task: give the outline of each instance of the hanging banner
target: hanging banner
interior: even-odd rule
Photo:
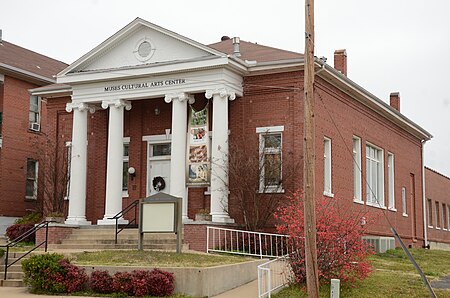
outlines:
[[[210,140],[209,137],[208,104],[206,107],[199,111],[195,111],[191,106],[190,108],[187,147],[187,182],[188,186],[208,186],[210,182],[210,173],[209,150],[209,144]]]

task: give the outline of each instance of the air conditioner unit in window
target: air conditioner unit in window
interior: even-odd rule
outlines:
[[[38,123],[30,123],[29,125],[29,129],[35,131],[39,131],[40,129],[40,124]]]

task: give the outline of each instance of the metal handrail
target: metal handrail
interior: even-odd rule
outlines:
[[[48,242],[48,227],[49,221],[44,221],[36,225],[31,229],[19,236],[15,239],[11,241],[6,245],[2,245],[1,247],[6,247],[6,252],[4,266],[5,266],[4,275],[4,280],[8,279],[7,278],[7,271],[9,267],[13,265],[20,260],[25,257],[38,248],[45,244],[45,252],[47,252]],[[14,247],[29,236],[36,232],[45,227],[46,231],[45,232],[45,240],[35,246],[23,255],[10,264],[8,264],[9,252],[10,247]]]
[[[140,200],[135,200],[129,205],[121,211],[114,216],[107,219],[115,219],[115,244],[117,244],[118,236],[118,234],[133,223],[137,224],[137,205],[139,204]],[[134,218],[128,222],[124,227],[123,225],[119,231],[119,226],[118,222],[120,218],[121,218],[131,210],[133,207],[134,209]]]
[[[289,259],[289,255],[285,255],[269,261],[258,266],[258,298],[271,297],[271,294],[288,284],[292,277],[292,271],[288,261]]]
[[[288,254],[293,251],[293,248],[289,242],[289,236],[280,234],[257,232],[231,229],[208,226],[207,229],[207,242],[206,253],[214,252],[243,255],[264,258],[274,258]]]

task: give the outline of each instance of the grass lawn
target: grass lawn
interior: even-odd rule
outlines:
[[[358,283],[353,287],[341,284],[341,297],[356,297],[360,298],[369,297],[429,297],[428,291],[414,267],[401,249],[391,250],[383,254],[378,254],[371,257],[372,263],[374,270],[370,277],[365,280]],[[450,274],[450,251],[445,251],[416,249],[412,249],[411,252],[416,261],[427,276],[428,280],[431,281]],[[307,297],[305,290],[297,286],[291,286],[272,296],[277,298],[300,297]],[[320,297],[330,297],[329,285],[323,285],[320,289]],[[434,289],[437,296],[450,298],[450,290],[444,290]]]
[[[89,252],[77,253],[71,255],[72,262],[77,265],[83,265],[134,266],[165,267],[209,267],[237,263],[254,260],[255,259],[238,256],[218,255],[191,253],[184,253],[178,254],[174,252],[154,251],[124,250],[109,250],[107,251]]]

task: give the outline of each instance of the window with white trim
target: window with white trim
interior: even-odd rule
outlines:
[[[38,161],[33,159],[27,159],[27,163],[26,182],[26,199],[31,199],[35,200],[37,199],[38,177]]]
[[[408,216],[407,213],[407,209],[406,192],[406,187],[402,187],[402,193],[401,191],[402,199],[402,215],[406,217]]]
[[[428,227],[433,227],[433,216],[432,207],[432,203],[431,199],[428,199],[427,202],[428,211],[427,214],[428,215],[427,218]]]
[[[129,163],[129,142],[130,142],[129,138],[124,138],[123,147],[123,172],[122,189],[123,195],[122,193],[123,198],[128,196],[128,183],[129,177],[128,173]]]
[[[67,149],[66,154],[67,152],[67,156],[66,163],[67,161],[66,176],[64,182],[66,183],[66,187],[64,199],[67,200],[69,199],[70,185],[70,176],[71,166],[72,142],[70,141],[64,142]]]
[[[366,200],[367,204],[377,207],[384,207],[384,171],[383,154],[383,150],[369,144],[366,144],[366,178],[367,182],[366,193]]]
[[[388,153],[388,204],[388,208],[395,211],[395,197],[394,176],[395,178],[394,169],[394,154],[390,153]]]
[[[259,158],[260,162],[259,173],[260,179],[259,188],[260,192],[283,192],[282,183],[282,133],[284,130],[284,126],[274,126],[272,127],[257,127],[255,132],[259,134]]]
[[[354,201],[357,202],[362,202],[362,177],[361,156],[361,139],[358,137],[354,136],[353,139],[353,171],[354,193]]]
[[[327,196],[333,197],[332,188],[332,166],[331,139],[325,137],[323,142],[324,148],[324,189],[323,193],[326,197]]]
[[[439,202],[435,202],[436,221],[436,229],[440,229],[441,228],[440,215],[440,204]]]
[[[40,131],[40,118],[41,102],[41,98],[37,96],[32,95],[30,96],[29,115],[29,129],[35,131]]]
[[[442,216],[443,222],[443,229],[447,230],[448,228],[447,210],[447,207],[445,203],[442,203],[442,212],[443,218]]]
[[[447,205],[447,227],[450,232],[450,205]]]

